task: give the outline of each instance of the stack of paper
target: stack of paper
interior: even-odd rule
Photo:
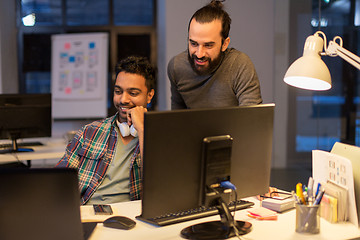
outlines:
[[[332,197],[337,199],[337,217],[340,221],[344,221],[347,219],[354,224],[358,225],[357,207],[355,202],[354,183],[353,170],[351,161],[343,156],[319,150],[313,150],[313,177],[316,183],[320,183],[324,186],[326,186],[325,193],[327,195],[325,199]],[[333,207],[335,203],[330,203]]]
[[[348,192],[347,188],[344,187],[335,183],[328,181],[324,186],[325,191],[327,195],[335,199],[336,199],[337,205],[337,221],[340,222],[347,221],[348,219]]]
[[[320,206],[320,216],[331,223],[336,223],[338,220],[337,203],[337,199],[326,194],[324,194]]]
[[[355,211],[357,211],[358,226],[360,227],[360,173],[360,147],[352,145],[336,142],[333,147],[331,151],[331,153],[333,153],[346,158],[350,160],[352,167],[353,177],[354,181],[353,184],[354,192],[349,191],[350,200],[349,204],[351,204],[352,198],[351,194],[353,193],[356,198],[354,196],[356,203],[356,207]]]
[[[262,203],[262,207],[264,207],[273,210],[277,212],[283,212],[287,210],[291,209],[295,207],[295,203],[294,198],[290,197],[292,198],[283,199],[269,198],[263,200]]]

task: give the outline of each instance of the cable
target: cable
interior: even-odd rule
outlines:
[[[234,229],[235,234],[237,237],[237,238],[241,240],[240,233],[239,235],[239,230],[237,228],[237,223],[235,217],[236,212],[237,196],[237,191],[235,190],[231,190],[233,191],[235,196],[234,211],[233,215],[234,225],[233,229]]]
[[[236,186],[229,181],[224,181],[220,183],[220,186],[227,189],[231,189],[235,196],[234,205],[233,219],[233,226],[234,232],[237,238],[241,240],[240,234],[238,229],[237,228],[237,223],[235,219],[236,208],[237,200],[237,195]]]
[[[234,193],[234,199],[235,197],[234,204],[234,210],[232,215],[231,212],[227,207],[227,206],[223,206],[223,208],[225,207],[229,210],[227,211],[229,215],[230,215],[232,219],[232,224],[231,222],[230,226],[235,234],[236,237],[240,240],[242,239],[240,235],[241,235],[240,230],[239,232],[237,221],[235,220],[236,208],[238,197],[236,189],[236,186],[229,181],[222,181],[222,182],[215,184],[210,185],[209,187],[211,190],[212,191],[221,198],[220,193],[217,189],[220,187],[225,189],[229,189],[231,190],[231,194]],[[230,194],[230,198],[231,200],[231,196]]]

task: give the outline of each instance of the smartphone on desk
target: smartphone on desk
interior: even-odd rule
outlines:
[[[93,205],[93,206],[95,214],[96,215],[109,215],[113,214],[113,212],[111,206],[106,204],[97,204]]]

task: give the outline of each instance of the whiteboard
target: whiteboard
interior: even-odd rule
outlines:
[[[107,117],[107,105],[108,51],[108,33],[78,33],[76,34],[60,34],[52,35],[52,55],[51,78],[52,104],[52,115],[54,119],[99,118]]]

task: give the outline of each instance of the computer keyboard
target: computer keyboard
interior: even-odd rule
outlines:
[[[17,146],[20,147],[27,147],[38,146],[42,146],[43,144],[43,143],[36,141],[34,142],[23,142],[17,143]],[[10,143],[4,143],[0,144],[0,149],[12,148],[12,144]]]
[[[218,214],[218,210],[215,206],[213,207],[208,208],[204,207],[201,207],[180,212],[174,213],[170,213],[160,216],[152,218],[143,218],[140,216],[135,217],[141,220],[155,225],[162,226],[178,223],[182,222],[196,219],[210,216]],[[243,200],[238,200],[236,203],[236,210],[240,210],[243,209],[248,208],[254,205],[254,203],[249,201]],[[230,211],[234,211],[235,203],[234,201],[229,204],[229,207]]]

